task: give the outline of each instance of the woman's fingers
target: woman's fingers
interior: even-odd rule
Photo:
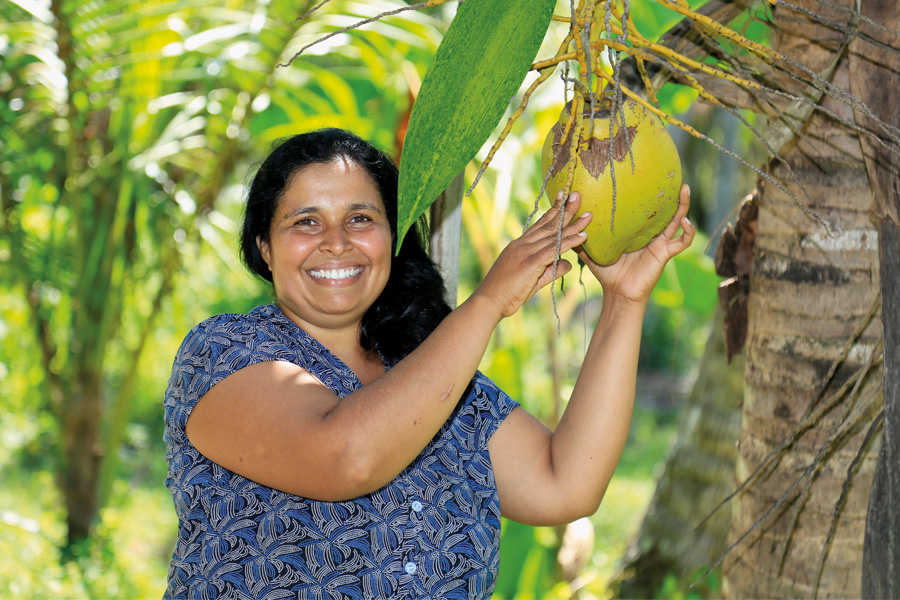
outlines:
[[[690,189],[687,184],[683,184],[680,191],[678,208],[673,218],[663,231],[662,233],[666,238],[671,239],[674,237],[682,223],[682,219],[686,217],[690,206]]]
[[[579,206],[581,197],[578,192],[572,192],[563,205],[565,199],[562,192],[559,192],[553,206],[547,211],[531,226],[526,230],[523,236],[534,235],[558,230],[560,218],[560,210],[563,210],[562,221],[566,226],[571,223],[575,213]]]
[[[673,251],[672,256],[680,253],[690,246],[695,236],[696,230],[690,221],[686,216],[681,218],[681,227],[683,231],[682,235],[672,240]]]
[[[682,252],[691,245],[695,235],[696,230],[688,218],[687,215],[690,203],[690,188],[685,184],[682,187],[679,199],[679,205],[675,215],[663,232],[662,236],[665,241],[665,245],[667,253],[667,260]],[[676,237],[679,228],[682,228],[682,234]]]
[[[554,277],[554,267],[552,263],[546,267],[544,271],[538,280],[535,290],[536,291],[551,283],[554,279],[558,279],[570,272],[572,268],[572,264],[567,259],[560,259],[556,264],[555,278]]]
[[[552,263],[560,255],[583,244],[587,236],[583,231],[591,219],[591,213],[586,213],[562,229],[559,233],[557,226],[545,230],[540,234],[536,233],[528,237],[524,236],[517,241],[521,244],[521,251],[523,255],[523,261],[532,262],[543,266]]]
[[[518,243],[529,245],[540,250],[549,248],[553,251],[549,257],[544,256],[544,260],[554,260],[558,250],[560,254],[582,243],[585,236],[579,235],[590,222],[591,214],[586,212],[574,220],[574,216],[580,205],[581,195],[573,191],[564,205],[561,191],[555,205],[522,234]]]

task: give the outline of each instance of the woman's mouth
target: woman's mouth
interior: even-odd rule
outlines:
[[[354,277],[360,274],[364,268],[360,267],[351,267],[353,268],[333,269],[310,270],[309,273],[312,277],[317,279],[340,280]]]

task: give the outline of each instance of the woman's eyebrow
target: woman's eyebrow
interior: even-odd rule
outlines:
[[[350,210],[368,210],[378,212],[380,212],[380,208],[376,204],[370,203],[353,203],[347,208]]]
[[[300,207],[293,210],[283,216],[281,220],[285,220],[293,218],[297,216],[319,212],[319,208],[315,206],[306,206],[304,207]]]

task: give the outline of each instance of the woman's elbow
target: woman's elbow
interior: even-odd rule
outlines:
[[[581,503],[573,512],[572,514],[567,517],[566,523],[570,523],[579,519],[592,517],[599,509],[603,497]]]
[[[550,501],[543,503],[535,502],[527,506],[520,507],[516,510],[511,508],[504,511],[504,516],[510,519],[527,525],[551,527],[563,526],[583,518],[593,516],[599,508],[601,498],[580,498],[572,496],[565,496],[556,501]]]
[[[564,495],[560,503],[560,508],[556,517],[557,523],[554,525],[565,525],[583,518],[588,518],[593,516],[599,509],[603,498],[603,494],[591,493],[573,494]]]
[[[393,478],[388,474],[383,461],[379,459],[353,442],[348,442],[332,458],[323,471],[321,476],[328,484],[333,501],[348,500],[376,491],[388,483]]]

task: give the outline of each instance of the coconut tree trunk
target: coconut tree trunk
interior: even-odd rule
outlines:
[[[900,320],[884,319],[884,412],[882,444],[869,501],[863,559],[863,598],[895,598],[900,596],[900,438]],[[900,7],[895,0],[869,0],[861,6],[861,13],[871,20],[861,23],[861,31],[885,45],[879,46],[855,41],[851,48],[851,90],[888,124],[900,130],[900,99],[897,88],[900,77],[900,53],[888,47],[898,47],[898,40],[878,25],[894,32],[900,30]],[[880,273],[883,315],[900,315],[900,173],[900,157],[870,140],[863,140],[863,149],[867,170],[872,181],[879,229]],[[870,127],[875,126],[870,118],[862,118],[861,122]]]
[[[878,456],[866,522],[862,571],[862,598],[900,598],[900,508],[900,330],[900,325],[884,323],[885,370],[884,419],[882,446]],[[897,272],[900,267],[900,228],[889,219],[882,219],[879,225],[882,267],[882,314],[900,315],[900,276]],[[885,264],[892,264],[890,280],[886,275]]]
[[[865,169],[858,132],[817,111],[802,127],[803,134],[782,151],[786,164],[773,160],[767,171],[798,197],[799,202],[767,181],[760,191],[760,214],[750,286],[743,420],[736,480],[749,483],[735,501],[731,540],[736,545],[724,565],[724,592],[734,598],[859,597],[861,593],[861,565],[866,514],[878,443],[872,424],[880,408],[882,384],[878,246],[878,232],[872,220],[873,202],[872,185]],[[780,51],[820,73],[842,45],[844,34],[780,6],[774,9]],[[795,3],[846,26],[850,14],[817,1]],[[842,89],[849,89],[848,58],[841,58],[831,81]],[[851,123],[855,117],[846,105],[826,96],[822,104]]]
[[[617,583],[616,598],[654,598],[667,575],[674,572],[687,584],[686,578],[716,559],[724,549],[730,522],[730,506],[718,512],[700,528],[696,527],[733,488],[735,464],[737,457],[736,441],[740,433],[741,401],[743,390],[743,360],[740,356],[729,364],[726,358],[722,311],[717,310],[700,368],[681,414],[677,438],[666,460],[665,467],[641,527],[638,538],[629,548]]]

